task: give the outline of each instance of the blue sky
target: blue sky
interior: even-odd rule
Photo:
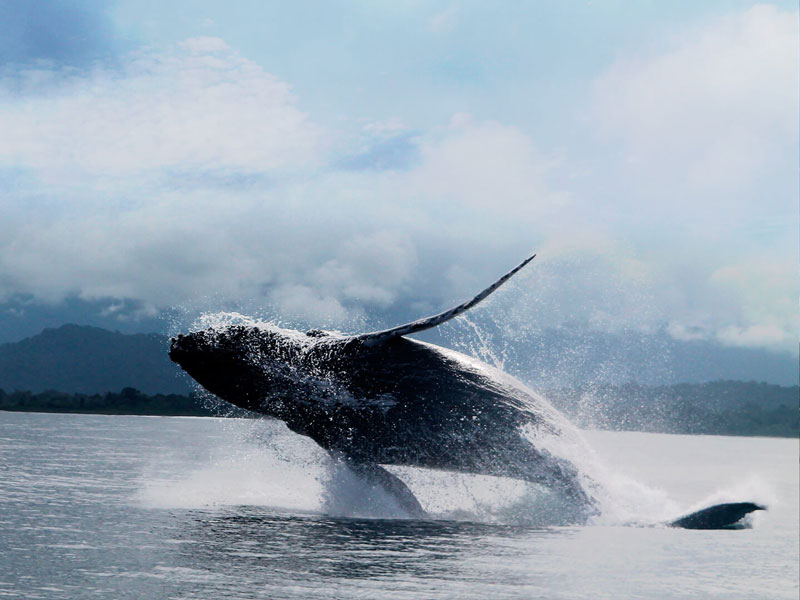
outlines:
[[[603,331],[664,331],[676,338],[798,354],[798,13],[793,2],[757,4],[727,0],[723,2],[80,2],[0,2],[0,306],[3,322],[19,324],[44,310],[65,319],[93,310],[130,327],[149,328],[163,311],[241,310],[296,323],[358,329],[380,320],[425,314],[466,298],[532,251],[539,252],[536,269],[524,278],[516,310],[541,327],[575,324]]]

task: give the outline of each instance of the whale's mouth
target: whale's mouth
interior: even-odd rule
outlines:
[[[170,339],[169,357],[174,362],[181,364],[182,360],[191,353],[187,348],[188,344],[186,341],[188,336],[180,334],[179,335]]]

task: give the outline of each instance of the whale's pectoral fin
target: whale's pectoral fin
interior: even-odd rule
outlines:
[[[354,337],[366,344],[370,345],[383,342],[392,338],[410,334],[432,328],[457,316],[476,305],[492,293],[537,256],[534,254],[470,300],[444,312],[389,329],[362,334]]]
[[[740,502],[738,503],[726,503],[716,505],[688,514],[667,524],[671,527],[690,529],[741,529],[745,527],[741,520],[752,511],[766,510],[766,506],[748,502]]]
[[[369,484],[381,488],[390,495],[405,512],[412,518],[426,518],[427,514],[422,507],[417,499],[408,487],[402,480],[379,465],[372,463],[358,463],[347,460],[347,464],[352,472]]]

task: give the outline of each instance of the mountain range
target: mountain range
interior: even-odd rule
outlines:
[[[185,394],[192,390],[188,379],[181,374],[180,370],[168,357],[168,342],[166,336],[155,334],[124,334],[95,327],[69,324],[56,328],[49,328],[36,335],[17,342],[0,345],[0,388],[7,391],[20,390],[39,392],[46,390],[57,390],[62,392],[91,394],[118,391],[127,386],[150,394],[163,393]]]

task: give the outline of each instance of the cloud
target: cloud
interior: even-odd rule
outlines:
[[[797,188],[799,81],[797,11],[784,11],[769,5],[760,5],[684,29],[666,40],[654,41],[651,48],[622,56],[595,79],[587,113],[599,160],[593,161],[593,184],[610,201],[604,206],[617,236],[635,240],[637,257],[646,262],[653,281],[652,294],[674,338],[716,340],[729,345],[752,345],[797,352],[798,311]],[[580,191],[573,191],[572,197],[581,204]]]
[[[417,266],[417,255],[413,244],[407,235],[390,231],[379,231],[371,234],[355,236],[343,243],[337,257],[322,264],[311,276],[316,288],[330,291],[335,297],[362,305],[375,305],[386,307],[396,300],[399,292],[405,287]]]
[[[451,6],[446,9],[437,13],[428,20],[427,27],[428,31],[435,34],[449,33],[456,25],[458,18],[458,10],[455,6]]]
[[[458,114],[453,117],[448,127],[436,135],[422,142],[420,149],[421,163],[411,179],[417,191],[449,203],[454,207],[514,211],[515,218],[539,216],[562,209],[568,198],[550,190],[546,182],[546,176],[553,167],[555,161],[538,150],[530,138],[517,128],[496,122],[475,122],[470,115]]]
[[[318,290],[305,285],[296,284],[282,285],[271,293],[271,299],[282,318],[291,321],[314,322],[323,327],[340,326],[349,322],[361,315],[354,315],[343,306],[337,298],[322,293]]]
[[[784,330],[774,325],[752,325],[746,327],[730,326],[723,328],[718,335],[719,339],[724,343],[732,346],[781,347],[785,345],[787,335]]]
[[[41,176],[62,183],[85,175],[102,179],[127,177],[154,176],[153,171],[171,169],[213,170],[217,172],[256,172],[313,167],[321,145],[320,132],[296,106],[288,86],[253,63],[228,50],[222,39],[197,38],[166,54],[142,53],[130,57],[119,69],[104,68],[76,71],[71,68],[41,68],[22,70],[28,82],[24,95],[7,93],[0,97],[0,160],[4,165],[36,170]],[[16,76],[0,81],[0,88],[10,89],[19,82]]]
[[[369,147],[352,156],[343,159],[338,162],[338,166],[345,169],[358,170],[372,170],[407,169],[411,167],[418,161],[419,153],[416,136],[412,133],[406,132],[383,139],[371,137]]]
[[[228,44],[220,38],[204,36],[202,37],[189,38],[179,44],[180,47],[197,54],[223,52],[229,50]]]
[[[637,197],[620,178],[620,199],[598,201],[597,181],[585,189],[567,184],[572,167],[567,152],[546,152],[518,125],[459,114],[433,128],[411,128],[399,117],[336,136],[302,111],[287,85],[216,38],[193,38],[172,49],[134,53],[112,68],[28,67],[0,83],[0,184],[12,202],[0,204],[0,298],[23,294],[54,303],[66,298],[101,299],[111,312],[116,298],[134,302],[143,315],[181,305],[188,311],[233,309],[308,325],[354,329],[392,324],[446,308],[473,295],[533,250],[541,254],[527,274],[514,283],[526,289],[504,314],[516,331],[577,323],[604,331],[652,331],[668,325],[672,335],[796,350],[796,273],[783,239],[748,261],[730,261],[727,250],[739,243],[731,233],[718,229],[720,249],[708,252],[708,234],[695,238],[693,229],[662,227],[647,205],[636,208]],[[636,103],[631,104],[632,124],[610,109],[602,115],[619,120],[623,141],[638,152],[663,150],[635,132]],[[661,130],[656,117],[650,135],[664,136],[667,144],[679,144],[682,122]],[[633,90],[656,60],[625,64]],[[785,138],[781,128],[766,129],[759,122],[742,125],[781,145]],[[640,237],[631,234],[630,222],[616,215],[628,212],[653,227],[637,227]],[[729,33],[753,16],[712,26]],[[698,204],[700,196],[687,192],[684,205]],[[684,101],[673,93],[659,109]],[[708,132],[696,133],[698,144],[709,146]],[[626,79],[620,75],[619,92],[627,99]],[[762,20],[772,24],[775,15],[767,11]],[[372,323],[375,314],[392,322]],[[733,111],[730,118],[756,114]],[[662,178],[673,167],[663,164]]]
[[[797,279],[797,262],[792,266],[775,262],[770,256],[752,258],[716,269],[710,276],[710,285],[719,290],[718,295],[736,298],[738,313],[733,324],[719,323],[719,340],[732,345],[752,345],[778,348],[797,345],[797,299],[800,295]]]
[[[295,107],[285,85],[217,44],[205,41],[188,54],[183,51],[137,57],[119,73],[104,71],[75,74],[45,93],[6,100],[3,118],[13,134],[0,143],[0,164],[36,174],[18,193],[50,207],[30,219],[33,206],[1,209],[10,235],[0,243],[0,294],[26,293],[53,302],[64,296],[137,298],[160,309],[183,303],[224,303],[273,305],[281,313],[336,323],[360,318],[368,308],[388,309],[410,297],[422,302],[443,295],[450,302],[454,281],[438,277],[436,265],[469,265],[469,294],[496,276],[496,250],[513,246],[509,264],[518,260],[516,233],[550,205],[542,175],[550,167],[528,138],[512,127],[462,118],[417,140],[418,163],[403,169],[341,170],[333,160],[325,168],[325,134]],[[527,253],[534,244],[531,239],[518,254]],[[477,256],[463,250],[471,247],[482,250]],[[262,99],[258,104],[246,101],[249,95]]]
[[[685,31],[670,42],[665,50],[621,58],[595,82],[591,118],[604,135],[621,140],[626,144],[627,159],[638,169],[645,169],[649,176],[684,181],[692,187],[710,191],[721,189],[728,192],[751,182],[771,163],[789,160],[796,165],[798,118],[798,11],[783,11],[771,5],[757,5],[752,8]],[[723,207],[718,204],[708,208],[715,210]]]

